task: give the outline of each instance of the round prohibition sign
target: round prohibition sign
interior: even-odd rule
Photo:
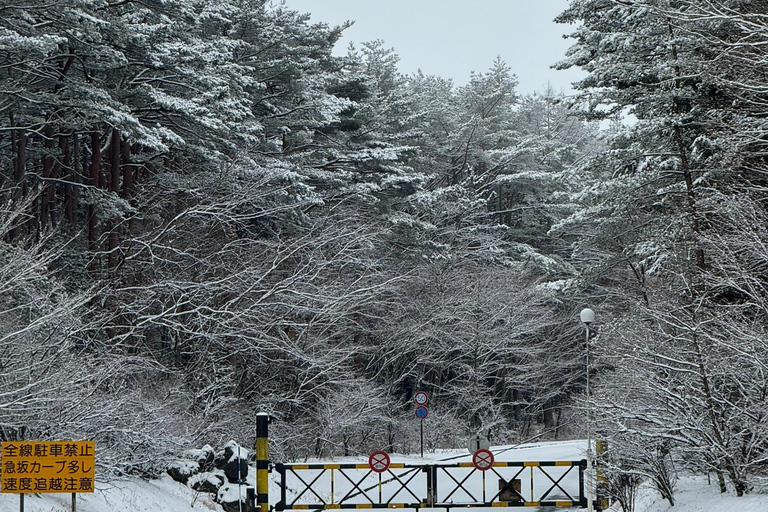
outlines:
[[[415,415],[418,419],[423,420],[428,417],[429,413],[428,409],[423,406],[421,406],[416,409],[415,414]]]
[[[428,394],[427,393],[422,391],[418,391],[414,396],[414,403],[419,406],[423,406],[427,404],[429,400]]]
[[[372,471],[378,473],[382,473],[387,470],[390,466],[391,461],[389,455],[385,452],[381,451],[377,451],[372,453],[369,457],[369,465]]]
[[[493,453],[486,449],[480,449],[473,453],[472,462],[475,468],[481,471],[486,471],[492,467],[494,462],[494,458]]]

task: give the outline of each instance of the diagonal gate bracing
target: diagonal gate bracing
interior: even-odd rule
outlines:
[[[275,464],[274,468],[280,475],[280,501],[273,507],[279,512],[286,510],[313,510],[379,508],[437,508],[468,507],[526,507],[537,506],[560,507],[586,507],[587,501],[584,492],[584,475],[586,460],[572,461],[496,462],[486,471],[480,471],[469,462],[457,463],[413,464],[393,463],[382,473],[374,473],[368,464]]]

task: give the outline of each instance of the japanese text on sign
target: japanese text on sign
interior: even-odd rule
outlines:
[[[77,493],[94,491],[95,445],[93,441],[16,441],[14,442],[3,442],[0,448],[0,492],[5,493]]]

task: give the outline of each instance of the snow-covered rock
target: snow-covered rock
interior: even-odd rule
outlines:
[[[218,470],[213,472],[204,472],[191,476],[186,484],[194,490],[199,492],[218,493],[219,490],[226,481],[226,477],[222,471]]]
[[[241,447],[234,441],[229,441],[225,446],[223,452],[217,453],[215,464],[217,468],[223,470],[229,483],[236,484],[240,481],[244,481],[248,474],[248,462],[249,450]]]
[[[191,476],[192,476],[200,472],[200,467],[198,463],[186,460],[179,460],[171,462],[168,466],[167,473],[176,481],[187,485],[187,483]]]
[[[186,453],[190,458],[194,460],[199,464],[201,472],[208,472],[213,470],[214,466],[215,451],[208,443],[200,449],[190,450]]]
[[[225,512],[240,512],[242,503],[242,509],[245,510],[247,502],[247,492],[248,486],[226,483],[219,489],[216,500],[222,507]]]

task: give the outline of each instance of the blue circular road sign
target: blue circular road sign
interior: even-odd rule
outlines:
[[[415,412],[416,417],[422,420],[426,418],[427,418],[428,414],[429,414],[428,410],[425,406],[421,406],[417,408]]]

